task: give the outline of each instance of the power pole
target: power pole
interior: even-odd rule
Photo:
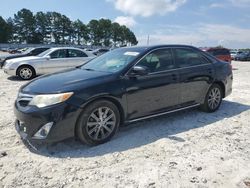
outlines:
[[[148,34],[147,41],[147,45],[149,45],[149,36]]]

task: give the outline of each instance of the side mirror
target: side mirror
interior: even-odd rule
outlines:
[[[129,75],[132,76],[143,76],[148,74],[149,73],[149,69],[147,67],[143,66],[134,66],[130,72]]]

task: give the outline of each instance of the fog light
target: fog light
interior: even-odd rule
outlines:
[[[36,134],[32,137],[35,139],[45,139],[49,133],[51,128],[53,124],[53,122],[50,122],[41,127],[37,133],[34,133]]]

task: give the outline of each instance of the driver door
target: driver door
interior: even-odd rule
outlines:
[[[50,58],[49,58],[43,62],[43,66],[44,74],[51,73],[63,70],[68,68],[68,62],[67,53],[67,49],[61,49],[54,51],[50,54]]]
[[[175,67],[173,59],[172,51],[169,47],[165,49],[159,49],[152,52],[147,55],[136,64],[136,66],[142,66],[147,68],[149,72],[147,75],[139,76],[129,76],[129,72],[126,81],[126,92],[128,108],[128,119],[132,120],[138,118],[163,112],[175,107],[179,102],[180,93],[179,80],[179,74]]]

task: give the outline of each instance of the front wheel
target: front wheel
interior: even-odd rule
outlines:
[[[17,75],[22,79],[25,80],[29,80],[35,77],[35,71],[32,67],[28,66],[22,66],[20,67],[19,67],[17,71]]]
[[[214,112],[220,107],[222,100],[222,88],[217,84],[213,84],[208,91],[206,95],[206,97],[204,102],[201,106],[201,109],[206,112]]]
[[[112,102],[104,100],[100,100],[92,103],[86,107],[86,108],[81,115],[77,124],[76,129],[76,133],[79,139],[83,142],[89,145],[96,145],[104,143],[110,140],[114,135],[118,129],[120,122],[120,116],[118,108]]]

